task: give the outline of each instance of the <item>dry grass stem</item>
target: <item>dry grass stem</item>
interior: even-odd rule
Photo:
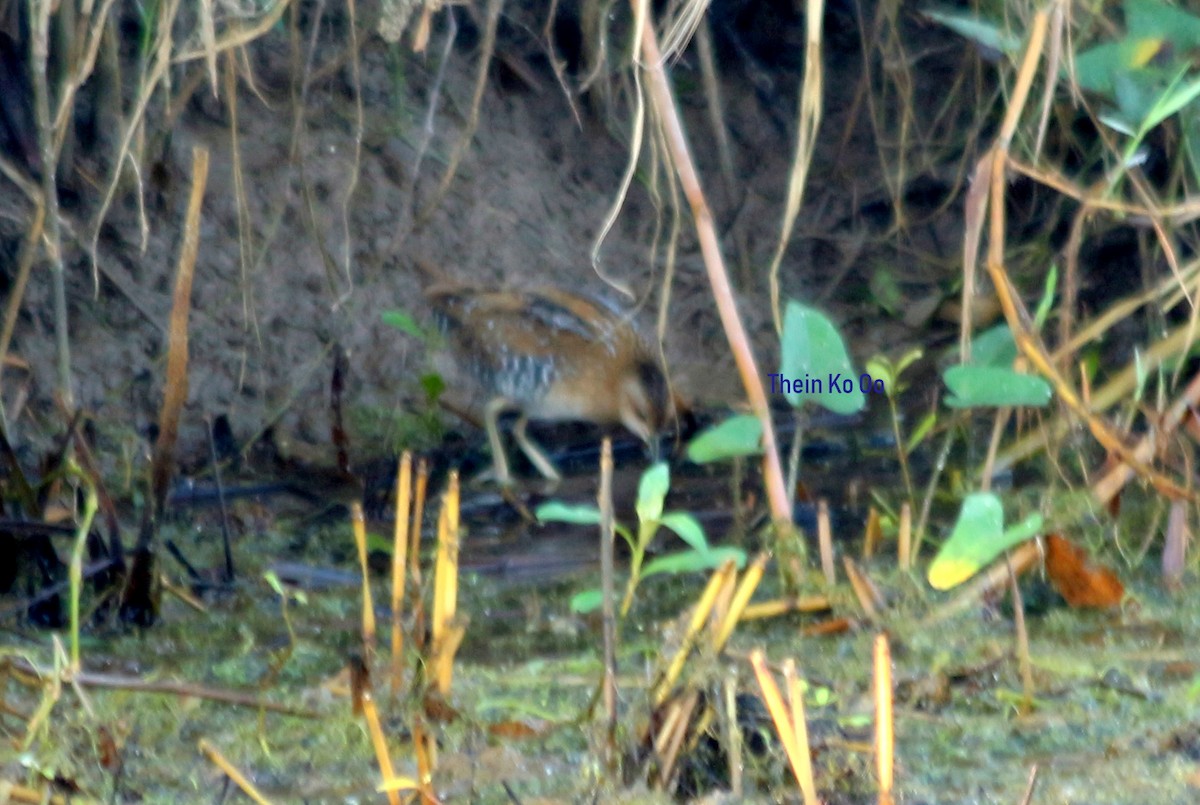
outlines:
[[[719,626],[713,641],[713,648],[715,652],[721,651],[726,645],[750,600],[762,579],[770,555],[766,553],[760,553],[746,569],[739,583],[728,611]]]
[[[805,0],[806,34],[805,63],[804,77],[800,91],[796,146],[789,177],[786,204],[778,242],[768,273],[773,318],[777,333],[782,335],[782,312],[780,294],[779,272],[783,257],[789,244],[796,219],[800,211],[809,171],[815,151],[822,114],[823,96],[822,37],[824,14],[824,0]]]
[[[665,73],[645,0],[633,0],[635,30],[639,31],[645,71],[648,79],[648,90],[666,134],[672,160],[691,207],[714,299],[752,410],[762,425],[764,480],[773,518],[778,528],[791,528],[791,504],[786,488],[770,411],[750,342],[737,310],[710,210],[707,204]]]
[[[817,521],[818,545],[823,576],[827,587],[833,587],[837,582],[829,507],[826,499],[821,499],[818,503]]]
[[[396,697],[403,685],[403,653],[404,645],[402,625],[406,587],[409,543],[410,512],[412,503],[412,453],[404,450],[398,467],[392,557],[391,592],[391,637],[390,692],[392,697]]]
[[[1161,564],[1162,581],[1168,590],[1179,591],[1183,586],[1183,579],[1186,567],[1187,548],[1191,538],[1188,522],[1188,506],[1181,501],[1171,501],[1162,553]]]
[[[454,657],[465,633],[465,627],[458,619],[457,604],[459,561],[459,481],[457,471],[451,471],[438,523],[437,552],[434,575],[431,660],[432,676],[437,691],[445,697],[449,694],[452,682]]]
[[[894,747],[893,706],[893,691],[890,646],[886,634],[880,634],[875,637],[873,659],[874,668],[875,724],[875,752],[876,766],[879,785],[878,805],[892,805]]]
[[[882,529],[880,515],[878,509],[875,505],[870,505],[868,512],[868,516],[864,531],[864,536],[862,552],[862,559],[866,560],[872,558],[878,550],[882,537]]]
[[[436,741],[428,732],[423,722],[419,721],[413,725],[413,744],[415,750],[420,788],[420,798],[423,805],[437,805],[438,801],[431,793],[432,776],[436,763],[436,756],[437,750]]]
[[[996,410],[993,420],[993,426],[983,467],[980,474],[980,491],[990,491],[993,477],[994,477],[995,465],[1000,443],[1012,413],[1012,407],[1003,407]]]
[[[597,500],[600,516],[600,551],[602,590],[602,628],[604,675],[602,683],[602,699],[604,708],[606,729],[606,750],[610,762],[615,759],[616,733],[618,722],[617,695],[617,629],[614,558],[615,544],[615,519],[612,495],[613,463],[611,437],[605,436],[602,442],[600,462],[600,479]]]
[[[744,609],[739,622],[743,622],[775,617],[792,612],[810,613],[830,610],[830,600],[825,594],[800,597],[788,597],[749,605]]]
[[[487,0],[483,38],[479,51],[479,58],[474,89],[467,121],[449,156],[446,168],[435,192],[417,217],[415,229],[422,228],[441,205],[457,173],[458,168],[473,140],[479,123],[479,113],[496,44],[496,32],[504,0]]]
[[[1183,324],[1167,333],[1163,338],[1153,343],[1118,371],[1110,375],[1106,383],[1100,387],[1091,389],[1086,404],[1089,411],[1102,412],[1117,404],[1137,387],[1140,376],[1156,371],[1190,348],[1191,338],[1188,325]],[[1068,412],[1019,438],[997,456],[996,471],[1011,469],[1017,462],[1032,455],[1046,445],[1063,439],[1073,425],[1070,418],[1073,412]],[[1099,503],[1104,503],[1124,484],[1115,477],[1111,482],[1101,481],[1092,491]],[[1125,468],[1118,467],[1109,472],[1123,477]],[[1141,454],[1146,448],[1140,444],[1134,448],[1135,455]],[[1186,391],[1181,399],[1188,398]]]
[[[166,499],[170,478],[174,471],[174,453],[182,410],[188,396],[189,322],[196,259],[198,254],[202,205],[208,178],[209,156],[207,149],[198,146],[193,149],[192,184],[184,225],[184,237],[180,252],[170,318],[167,365],[163,400],[159,415],[159,435],[154,447],[153,470],[153,491],[156,508],[161,511]]]
[[[260,18],[247,22],[243,22],[229,26],[220,38],[216,39],[211,48],[214,53],[221,53],[247,45],[262,36],[276,25],[291,5],[291,0],[273,0],[273,3]],[[208,57],[210,49],[202,45],[199,47],[181,50],[173,54],[171,59],[172,63],[180,64]]]
[[[397,778],[394,769],[372,692],[369,688],[362,695],[362,709],[383,781],[381,788],[385,791],[389,805],[400,805],[400,799],[397,788],[416,788],[415,781]]]
[[[736,570],[734,563],[730,560],[713,572],[705,588],[694,607],[680,646],[662,676],[653,688],[650,699],[655,707],[661,706],[676,683],[687,659],[690,655],[697,637],[711,614],[719,592],[729,584],[735,576]]]
[[[0,392],[3,390],[3,372],[22,303],[34,260],[38,252],[45,220],[45,206],[39,201],[35,207],[34,214],[22,243],[15,280],[10,289],[4,315],[3,329],[0,333]],[[7,417],[0,394],[0,423],[8,433]]]
[[[750,653],[749,659],[759,685],[762,699],[770,715],[803,796],[804,805],[818,805],[811,764],[811,752],[807,739],[807,726],[800,728],[795,719],[804,719],[803,698],[798,685],[789,685],[789,697],[793,697],[790,707],[785,706],[782,695],[766,664],[762,649],[756,649]]]
[[[140,176],[139,160],[132,157],[131,150],[135,139],[142,135],[146,109],[155,92],[167,74],[170,64],[170,54],[171,30],[180,5],[178,0],[167,0],[158,8],[159,24],[155,42],[149,51],[154,54],[139,82],[138,94],[121,136],[113,164],[113,174],[95,217],[88,251],[93,261],[93,284],[99,289],[99,271],[97,259],[100,232],[119,185],[121,175],[127,160],[130,168],[138,178],[137,187],[141,241],[141,249],[145,249],[148,244],[148,226],[144,213],[144,191]]]
[[[866,575],[850,557],[843,555],[843,566],[859,604],[868,619],[875,620],[884,606],[879,591]]]
[[[56,179],[58,162],[55,136],[50,116],[50,91],[48,83],[49,39],[50,17],[53,5],[51,0],[37,0],[30,3],[31,53],[30,75],[32,80],[42,179],[41,195],[45,208],[45,246],[50,266],[53,297],[57,393],[68,409],[74,409],[74,395],[71,374],[69,323],[62,249],[61,223]]]
[[[370,581],[370,573],[364,515],[361,502],[355,501],[350,504],[350,515],[353,535],[360,566],[362,597],[361,620],[361,631],[364,653],[363,660],[369,673],[373,667],[376,650],[377,627]]]
[[[737,695],[737,682],[732,671],[722,684],[723,706],[724,744],[727,750],[730,781],[730,792],[733,797],[740,799],[743,795],[743,775],[744,759],[742,731],[738,720]]]
[[[1034,694],[1034,683],[1032,665],[1023,601],[1016,575],[1006,552],[1005,558],[1005,566],[1008,572],[1008,580],[1013,603],[1015,631],[1015,649],[1020,669],[1023,693],[1022,698],[1022,713],[1028,713],[1032,710]]]
[[[1035,370],[1051,383],[1062,402],[1079,418],[1087,424],[1095,439],[1127,465],[1130,478],[1135,473],[1151,483],[1160,494],[1173,498],[1195,500],[1198,494],[1149,466],[1106,421],[1092,414],[1065,377],[1057,369],[1032,327],[1030,316],[1013,288],[1005,268],[1005,169],[1008,157],[1008,149],[1029,93],[1045,41],[1048,18],[1046,10],[1039,10],[1032,21],[1029,40],[1000,132],[994,145],[978,163],[975,177],[979,185],[973,187],[967,210],[977,210],[983,206],[982,193],[986,186],[989,230],[987,268],[1006,319],[1019,349]],[[977,252],[981,229],[969,229],[963,253],[972,259]],[[1158,229],[1158,219],[1156,215],[1152,222]]]
[[[198,746],[199,751],[237,785],[240,790],[252,801],[260,805],[269,805],[270,802],[244,774],[236,767],[210,742],[206,739],[200,739]]]
[[[660,761],[656,783],[660,789],[666,789],[674,774],[680,751],[689,732],[689,727],[699,699],[699,690],[689,690],[683,697],[672,702],[668,708],[668,713],[654,741],[655,753]]]

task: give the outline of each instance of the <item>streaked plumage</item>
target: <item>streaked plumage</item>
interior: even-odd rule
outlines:
[[[556,480],[559,475],[547,457],[524,433],[527,420],[581,420],[603,425],[622,424],[648,444],[675,414],[672,396],[658,362],[638,335],[628,318],[598,300],[550,287],[519,291],[444,284],[429,288],[425,293],[461,369],[489,400],[484,413],[498,478],[504,484],[510,480],[507,463],[499,439],[497,419],[507,409],[521,413],[513,434],[522,449],[542,474]]]

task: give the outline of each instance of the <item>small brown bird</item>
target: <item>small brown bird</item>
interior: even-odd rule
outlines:
[[[516,410],[521,414],[512,431],[516,442],[542,475],[557,482],[561,476],[545,453],[525,434],[528,420],[580,420],[602,425],[621,424],[648,444],[656,444],[655,437],[676,414],[676,403],[658,363],[627,317],[598,300],[554,288],[511,290],[442,284],[427,289],[426,296],[460,368],[489,400],[483,412],[497,479],[503,486],[512,483],[508,463],[499,438],[498,419],[503,412]]]

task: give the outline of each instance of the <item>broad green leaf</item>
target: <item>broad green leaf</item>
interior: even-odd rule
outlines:
[[[595,611],[601,608],[603,601],[603,594],[601,589],[590,589],[578,593],[571,598],[569,604],[571,612],[581,615],[585,615]]]
[[[945,401],[949,407],[959,408],[1013,406],[1045,406],[1051,398],[1051,388],[1042,378],[1019,373],[1006,368],[970,365],[957,365],[948,368],[943,374],[943,379],[953,395]]]
[[[1125,69],[1129,69],[1129,65],[1122,65],[1120,60],[1122,56],[1121,45],[1117,42],[1106,42],[1076,55],[1075,62],[1075,73],[1078,84],[1082,89],[1112,97],[1113,93],[1113,77],[1116,72]]]
[[[703,464],[741,456],[758,455],[762,453],[761,439],[762,433],[761,423],[756,416],[749,414],[735,415],[717,425],[706,430],[694,438],[687,447],[687,457],[694,463]]]
[[[599,510],[594,506],[587,504],[569,504],[558,501],[549,501],[537,507],[535,514],[540,522],[560,522],[581,525],[598,525],[601,519]]]
[[[719,547],[704,551],[689,550],[657,557],[646,564],[642,571],[642,579],[655,575],[690,573],[714,569],[723,565],[726,561],[733,560],[738,568],[745,566],[746,554],[741,549],[730,547]]]
[[[636,507],[637,514],[640,522],[644,524],[659,520],[662,514],[665,497],[669,488],[670,480],[669,466],[664,462],[658,462],[646,470],[640,479]]]
[[[781,347],[782,356],[780,374],[770,376],[773,393],[784,392],[790,404],[797,407],[809,399],[835,413],[850,414],[862,410],[866,400],[859,386],[859,377],[851,365],[844,341],[829,318],[819,311],[792,300],[787,303]]]
[[[384,312],[381,317],[386,324],[414,337],[424,340],[427,334],[424,329],[416,321],[413,316],[403,311],[397,310],[393,310]]]
[[[1125,0],[1123,6],[1126,28],[1130,39],[1163,38],[1172,44],[1180,55],[1187,50],[1200,46],[1200,18],[1181,9],[1156,0]]]
[[[1113,76],[1113,96],[1121,116],[1138,124],[1131,140],[1126,143],[1122,164],[1127,167],[1133,153],[1138,147],[1146,132],[1145,121],[1150,113],[1163,87],[1154,76],[1139,72],[1119,72]]]
[[[1042,529],[1043,517],[1035,513],[1017,526],[1006,531],[1003,527],[1003,512],[1000,500],[993,492],[969,494],[964,500],[956,523],[950,537],[937,554],[928,571],[928,581],[935,589],[946,590],[964,582],[1006,550],[1036,535]]]
[[[940,24],[988,49],[1011,55],[1017,53],[1021,46],[1021,38],[993,21],[984,19],[976,15],[956,10],[925,9],[922,13]]]
[[[670,512],[661,516],[659,523],[675,533],[694,550],[703,551],[708,550],[708,545],[703,528],[699,522],[692,514],[685,512]]]
[[[971,344],[971,358],[970,365],[1010,368],[1017,356],[1018,351],[1010,329],[1006,323],[1002,323],[995,326],[974,337]]]

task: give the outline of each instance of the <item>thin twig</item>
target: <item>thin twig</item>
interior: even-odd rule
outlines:
[[[773,518],[777,524],[791,524],[791,509],[769,407],[748,336],[738,313],[709,208],[676,109],[671,88],[664,71],[653,26],[649,19],[645,0],[632,0],[636,19],[641,19],[641,42],[649,91],[666,132],[673,160],[691,207],[709,279],[720,317],[752,409],[763,427],[764,479]]]

